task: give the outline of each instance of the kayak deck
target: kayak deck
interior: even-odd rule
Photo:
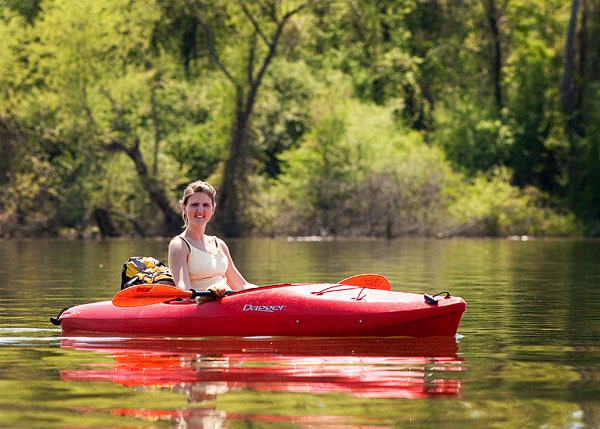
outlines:
[[[466,302],[460,297],[437,298],[435,303],[428,303],[423,295],[365,288],[345,285],[317,284],[295,284],[263,287],[236,292],[221,299],[198,304],[193,301],[174,301],[140,307],[116,307],[109,301],[80,305],[66,310],[58,317],[64,332],[73,331],[186,336],[350,336],[407,336],[418,337],[455,335],[462,315],[466,309]]]

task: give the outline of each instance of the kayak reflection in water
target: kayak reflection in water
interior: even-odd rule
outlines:
[[[184,231],[171,240],[168,251],[168,258],[176,286],[182,289],[208,290],[213,292],[219,298],[224,296],[227,290],[257,287],[245,279],[235,266],[227,246],[223,240],[215,236],[209,236],[205,234],[206,227],[216,211],[216,189],[210,184],[203,181],[194,181],[187,186],[180,201],[184,223]]]
[[[238,421],[273,423],[312,427],[312,422],[320,423],[319,427],[355,427],[349,423],[365,417],[373,405],[383,400],[392,400],[461,398],[465,389],[463,371],[467,370],[467,363],[460,355],[456,337],[413,338],[409,337],[330,337],[326,338],[304,337],[271,337],[267,338],[217,337],[200,339],[155,337],[124,338],[91,334],[83,338],[69,337],[61,340],[61,348],[97,352],[102,358],[101,362],[91,357],[85,364],[60,370],[60,379],[66,382],[111,383],[130,387],[137,393],[147,389],[160,392],[170,391],[186,395],[187,404],[131,406],[110,409],[111,414],[170,420],[173,428],[210,428],[235,426]],[[353,404],[358,397],[364,406],[347,411],[338,405],[349,398]],[[301,415],[297,414],[298,407],[281,407],[282,401],[292,401],[302,407]],[[408,418],[418,421],[423,417],[418,406]],[[323,414],[323,408],[332,405],[331,413]]]

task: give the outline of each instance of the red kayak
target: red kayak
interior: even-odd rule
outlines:
[[[318,337],[381,336],[406,336],[419,337],[455,335],[462,315],[466,309],[466,303],[462,298],[449,296],[437,297],[341,284],[293,284],[268,286],[234,292],[220,299],[198,304],[194,301],[172,301],[143,306],[129,307],[117,307],[110,301],[106,301],[75,306],[63,311],[57,319],[64,332],[78,331],[129,334],[145,334],[179,336],[313,336]]]

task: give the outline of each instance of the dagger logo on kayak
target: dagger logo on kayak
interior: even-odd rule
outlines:
[[[267,312],[271,313],[276,311],[280,311],[284,309],[287,305],[267,305],[269,306],[261,305],[257,305],[245,304],[243,307],[243,311]]]

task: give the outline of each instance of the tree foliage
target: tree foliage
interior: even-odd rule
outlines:
[[[213,180],[219,189],[217,226],[224,235],[263,234],[310,234],[352,236],[553,234],[600,234],[600,129],[598,97],[600,89],[600,7],[595,1],[521,0],[376,0],[325,1],[321,0],[187,0],[179,3],[156,0],[107,0],[99,3],[68,0],[3,1],[0,6],[0,237],[38,233],[87,235],[174,234],[180,226],[176,200],[186,183],[199,178]]]

